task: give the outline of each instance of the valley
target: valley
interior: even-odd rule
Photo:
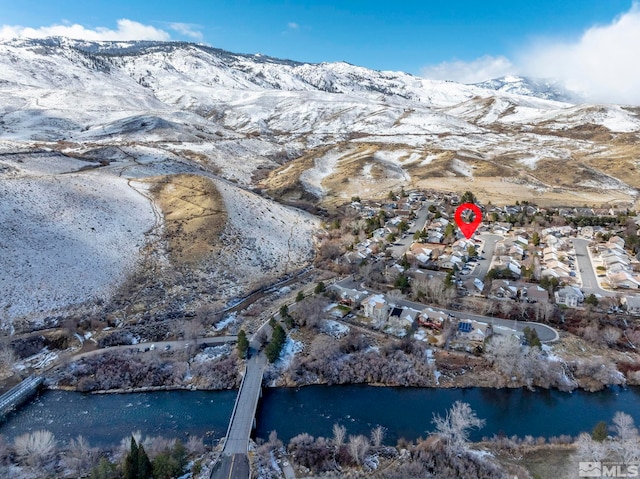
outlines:
[[[239,387],[248,362],[265,364],[264,385],[293,387],[346,384],[441,388],[534,388],[595,391],[609,386],[639,384],[637,294],[639,264],[640,110],[626,105],[588,104],[546,81],[509,77],[473,85],[423,79],[401,72],[375,71],[342,62],[311,64],[256,55],[236,54],[204,45],[180,42],[92,42],[54,38],[0,41],[0,376],[4,390],[33,373],[44,376],[47,388],[88,392],[124,392],[181,389],[218,390]],[[290,448],[300,454],[295,473],[318,473],[335,467],[322,462],[325,438],[293,439]],[[470,201],[481,207],[486,216],[476,238],[465,241],[450,220],[457,205]],[[279,469],[271,463],[284,450],[273,439],[255,444],[254,468]],[[364,455],[336,446],[333,461],[356,471],[363,467]],[[402,450],[377,444],[374,449],[393,464]],[[415,446],[432,452],[445,445],[430,439]],[[476,454],[465,449],[464,464],[477,464]],[[579,446],[565,438],[571,452]],[[424,467],[407,459],[406,467]]]

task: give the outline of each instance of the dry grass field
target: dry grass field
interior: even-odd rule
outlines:
[[[154,185],[151,190],[163,214],[165,226],[165,233],[169,246],[171,259],[179,264],[192,264],[200,261],[213,251],[219,236],[227,222],[227,214],[220,194],[211,180],[197,175],[181,174],[149,179]]]

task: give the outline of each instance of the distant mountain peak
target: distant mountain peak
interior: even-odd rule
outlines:
[[[567,89],[559,82],[554,80],[533,78],[514,75],[507,75],[501,77],[474,84],[472,85],[482,88],[508,93],[529,96],[543,99],[576,104],[585,101],[580,95]]]

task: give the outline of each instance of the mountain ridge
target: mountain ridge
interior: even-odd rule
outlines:
[[[614,105],[573,104],[468,85],[424,79],[401,72],[375,71],[341,62],[313,64],[235,54],[190,43],[82,42],[64,39],[0,41],[0,204],[0,220],[16,229],[0,229],[0,245],[9,245],[0,259],[0,280],[13,285],[12,293],[0,299],[0,314],[40,321],[63,303],[77,305],[96,295],[108,301],[119,287],[126,307],[143,310],[163,300],[163,307],[198,309],[204,300],[219,306],[308,263],[313,253],[313,235],[319,219],[299,210],[323,212],[348,202],[353,196],[382,198],[401,188],[458,191],[472,190],[481,201],[502,204],[525,200],[544,205],[605,204],[636,208],[640,186],[639,109]],[[173,205],[189,201],[189,195],[169,201],[166,212],[158,208],[147,186],[177,178],[208,179],[219,192],[227,222],[201,265],[184,270],[173,264],[165,225],[174,219]],[[112,255],[121,255],[124,250],[128,256],[95,284],[83,284],[73,265],[96,271]],[[126,265],[140,265],[148,273],[127,283],[154,293],[136,305],[126,303],[131,295],[121,280],[130,273]],[[50,240],[41,221],[58,217],[61,227],[51,227],[56,239],[45,258],[34,265],[30,259]],[[71,251],[71,245],[86,245],[87,258],[79,260],[59,252]],[[15,236],[16,230],[31,238],[33,256]],[[20,275],[32,288],[33,302],[14,280]],[[93,243],[91,237],[108,227],[107,243]],[[127,211],[140,211],[140,221],[132,224]],[[60,281],[60,271],[68,276],[76,281]],[[156,276],[175,284],[157,284]],[[76,226],[73,214],[83,218]]]

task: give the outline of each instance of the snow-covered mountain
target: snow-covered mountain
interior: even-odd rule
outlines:
[[[544,99],[569,103],[583,103],[585,99],[578,94],[570,91],[563,87],[559,82],[552,80],[536,79],[527,77],[515,76],[505,76],[473,84],[478,87],[489,89],[501,92],[534,97]]]
[[[88,244],[92,229],[108,224],[114,239],[106,245],[92,243],[101,250],[96,268],[111,255],[127,252],[127,266],[135,262],[135,253],[146,241],[139,234],[159,213],[149,206],[145,183],[172,173],[207,175],[219,182],[232,230],[250,236],[239,242],[237,233],[228,233],[225,253],[247,265],[237,277],[203,276],[222,285],[238,284],[260,271],[274,271],[295,256],[298,265],[308,253],[312,224],[297,212],[269,206],[267,199],[246,192],[257,187],[278,200],[302,204],[346,202],[352,196],[385,195],[394,188],[472,189],[481,199],[502,202],[526,199],[542,203],[614,203],[635,204],[640,186],[638,135],[640,128],[639,109],[627,106],[574,104],[553,85],[522,79],[502,79],[475,86],[424,79],[401,72],[376,71],[344,63],[310,64],[255,55],[235,54],[203,45],[159,42],[89,42],[53,38],[41,40],[0,41],[0,198],[0,216],[26,235],[38,230],[36,214],[31,226],[20,222],[25,206],[91,196],[86,206],[95,210],[64,245]],[[116,221],[127,206],[109,201],[109,196],[136,186],[138,192],[132,208],[145,217],[138,222]],[[256,219],[264,223],[257,233],[240,221],[244,214],[232,214],[241,201],[262,212]],[[0,230],[2,258],[18,257],[9,250],[21,247],[10,230]],[[73,302],[69,290],[44,297],[39,312],[56,302]],[[28,302],[0,297],[0,310],[23,311]],[[12,281],[13,269],[26,267],[15,262],[0,267],[0,281]],[[106,285],[80,283],[67,287],[106,291]],[[293,251],[291,224],[304,231]],[[220,291],[221,296],[241,293],[242,287]],[[104,271],[110,279],[124,273],[125,269]],[[56,284],[40,277],[40,289]],[[54,272],[62,266],[54,261],[46,268]],[[65,216],[60,224],[73,224],[72,218]],[[282,225],[277,217],[290,215]]]

